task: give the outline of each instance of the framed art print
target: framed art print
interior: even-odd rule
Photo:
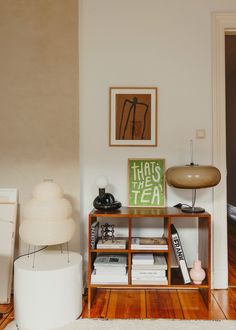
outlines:
[[[137,87],[136,88],[130,87],[110,87],[110,116],[109,139],[109,146],[157,146],[157,88],[153,87],[143,87],[145,88]]]
[[[128,181],[129,201],[128,205],[132,207],[165,207],[165,159],[128,159]]]

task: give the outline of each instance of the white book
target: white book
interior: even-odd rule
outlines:
[[[174,225],[172,223],[171,226],[171,237],[172,243],[176,258],[180,268],[182,275],[184,283],[185,284],[191,283],[191,281],[188,270],[185,258],[184,253],[180,239],[177,231]]]
[[[146,264],[147,265],[139,264],[133,264],[132,267],[133,270],[150,270],[148,271],[157,270],[167,270],[167,265],[160,265],[154,264],[150,265]]]
[[[166,257],[164,255],[160,254],[155,255],[155,254],[153,255],[154,259],[154,263],[152,264],[133,264],[132,267],[133,270],[167,270],[167,266]]]
[[[168,250],[168,244],[166,238],[162,237],[156,237],[154,238],[132,238],[131,243],[131,249],[142,250]]]
[[[152,281],[156,280],[161,281],[161,280],[165,280],[168,278],[165,276],[150,276],[152,275],[144,276],[146,275],[140,276],[133,276],[132,274],[132,279],[136,280],[140,279],[141,280],[152,280]]]
[[[151,279],[152,278],[148,279],[136,278],[132,278],[132,284],[144,284],[161,285],[167,285],[168,283],[167,277],[165,276],[166,277],[162,277]]]
[[[166,271],[164,270],[136,270],[132,269],[132,276],[154,276],[161,277],[166,276]]]
[[[100,266],[111,267],[115,267],[126,266],[127,264],[127,257],[126,255],[112,254],[102,254],[97,256],[94,262],[94,265],[95,267]]]
[[[102,240],[99,240],[97,244],[97,249],[126,249],[126,240],[124,239],[115,239],[113,242],[110,238],[109,240],[102,242]]]
[[[146,253],[142,254],[136,253],[137,254],[133,254],[132,261],[133,264],[147,264],[152,265],[154,262],[154,258],[152,253]]]
[[[141,285],[168,285],[168,281],[167,279],[159,280],[143,280],[137,279],[139,280],[133,280],[132,278],[132,284]]]
[[[145,246],[135,245],[131,244],[131,249],[134,250],[156,250],[167,251],[168,249],[168,247],[164,246],[160,247],[152,246]]]
[[[93,270],[92,274],[91,275],[91,284],[128,284],[128,277],[127,273],[124,275],[106,275],[108,276],[96,274],[96,270]]]
[[[116,275],[125,275],[127,272],[126,267],[121,267],[123,268],[117,267],[97,267],[99,268],[95,268],[97,276],[98,275],[107,275],[111,276]]]

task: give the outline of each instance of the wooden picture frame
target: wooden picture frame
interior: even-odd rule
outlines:
[[[110,87],[110,98],[109,142],[109,146],[157,146],[157,87]]]
[[[129,192],[128,205],[131,207],[164,207],[166,199],[165,178],[165,159],[155,159],[151,158],[147,159],[134,159],[128,159],[128,194]]]

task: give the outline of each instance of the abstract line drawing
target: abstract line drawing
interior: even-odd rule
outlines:
[[[144,139],[144,135],[146,127],[146,119],[149,108],[148,104],[141,102],[139,102],[137,97],[133,97],[131,100],[127,99],[125,99],[122,110],[122,113],[119,128],[119,134],[118,139],[125,139],[125,136],[127,132],[129,122],[130,124],[131,122],[131,134],[132,140],[134,139],[138,139],[135,133],[140,132],[139,126],[140,122],[141,121],[136,121],[137,111],[142,111],[143,117],[142,124],[141,135],[139,139]],[[142,107],[137,107],[140,106]]]

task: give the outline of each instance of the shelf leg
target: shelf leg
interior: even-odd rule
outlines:
[[[97,289],[95,288],[88,287],[88,317],[90,318],[92,304],[97,291]]]

